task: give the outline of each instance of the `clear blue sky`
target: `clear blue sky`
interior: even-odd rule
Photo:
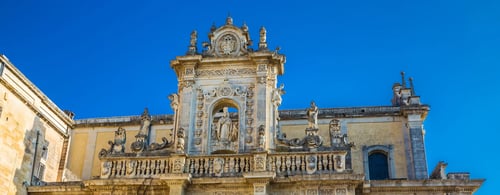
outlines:
[[[267,29],[270,48],[281,47],[281,53],[286,54],[285,75],[279,78],[287,92],[283,97],[282,109],[305,109],[313,98],[320,107],[378,106],[390,104],[392,83],[400,81],[399,71],[403,70],[414,79],[417,93],[423,102],[432,106],[425,124],[428,163],[431,170],[440,159],[449,162],[448,172],[470,171],[473,178],[488,178],[477,194],[494,194],[495,188],[499,186],[496,145],[500,130],[497,123],[499,117],[500,83],[500,5],[499,1],[466,1],[460,0],[434,1],[284,1],[280,2],[262,1],[185,1],[174,3],[167,1],[151,1],[147,3],[136,1],[47,1],[1,0],[0,53],[4,54],[34,83],[61,108],[74,111],[77,118],[137,115],[146,107],[154,114],[172,113],[166,96],[177,91],[176,77],[168,62],[187,51],[190,31],[197,29],[199,42],[208,40],[207,34],[212,23],[222,25],[229,12],[236,25],[248,24],[252,38],[258,41],[258,29],[263,25]]]

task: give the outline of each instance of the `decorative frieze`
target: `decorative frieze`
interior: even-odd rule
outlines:
[[[256,70],[251,68],[226,68],[224,69],[198,69],[196,71],[196,77],[200,78],[207,77],[215,77],[232,76],[251,75],[252,75],[256,74]]]

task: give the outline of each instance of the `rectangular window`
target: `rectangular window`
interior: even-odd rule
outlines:
[[[44,143],[44,145],[42,147],[41,157],[43,161],[46,161],[48,156],[49,148],[49,142],[45,140]]]
[[[38,171],[36,175],[37,178],[41,181],[43,180],[44,172],[45,172],[45,168],[46,168],[44,164],[40,163],[40,165]]]

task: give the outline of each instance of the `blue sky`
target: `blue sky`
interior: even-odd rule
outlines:
[[[494,194],[494,188],[499,185],[495,148],[500,129],[497,124],[500,106],[499,74],[500,50],[500,3],[496,1],[466,1],[460,0],[438,1],[275,1],[186,1],[174,3],[167,1],[148,1],[144,2],[126,1],[47,1],[1,0],[0,53],[4,54],[34,83],[61,108],[74,111],[77,118],[137,115],[146,107],[154,114],[172,113],[166,96],[177,91],[176,76],[169,66],[169,61],[186,52],[191,30],[198,30],[199,42],[206,41],[211,24],[222,25],[228,13],[233,17],[235,25],[248,24],[253,40],[258,40],[258,29],[263,25],[267,29],[269,48],[282,47],[280,52],[288,56],[284,74],[278,81],[285,84],[282,109],[305,109],[313,99],[319,107],[377,106],[390,104],[392,83],[400,81],[399,71],[403,70],[414,79],[415,89],[423,102],[432,106],[425,124],[428,163],[431,170],[440,159],[449,162],[449,172],[470,171],[473,178],[488,178],[477,194]]]

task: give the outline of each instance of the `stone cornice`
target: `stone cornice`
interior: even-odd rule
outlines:
[[[28,88],[28,90],[34,94],[39,100],[40,104],[44,105],[50,110],[47,110],[53,114],[67,126],[71,127],[75,122],[57,106],[37,87],[8,60],[4,55],[0,55],[0,63],[4,63],[4,69],[6,69],[17,79],[22,82],[17,85],[22,85]],[[27,100],[13,85],[13,83],[8,82],[3,76],[7,76],[5,70],[3,70],[0,76],[0,82],[4,84],[8,88],[19,98],[26,103],[27,106],[31,109],[40,117],[45,120],[53,127],[58,130],[62,135],[67,136],[67,129],[63,129],[56,124],[57,122],[50,118],[52,116],[44,116],[41,106],[34,106],[35,100]]]
[[[403,109],[407,111],[410,108],[406,108],[394,106],[369,106],[367,107],[354,107],[332,108],[326,108],[320,109],[318,117],[319,119],[326,118],[348,118],[365,117],[388,116],[402,116]],[[125,116],[109,117],[97,118],[81,119],[75,120],[75,127],[88,127],[109,126],[132,125],[140,125],[140,115],[135,116]],[[306,109],[295,109],[293,110],[283,110],[279,111],[281,120],[291,120],[306,119]],[[162,115],[156,115],[152,116],[152,125],[172,124],[172,114],[164,114]],[[423,105],[413,109],[429,111],[428,106]]]
[[[441,180],[435,179],[437,180],[378,180],[366,181],[363,185],[363,192],[367,193],[372,192],[466,192],[473,193],[481,186],[485,179],[465,180]]]

